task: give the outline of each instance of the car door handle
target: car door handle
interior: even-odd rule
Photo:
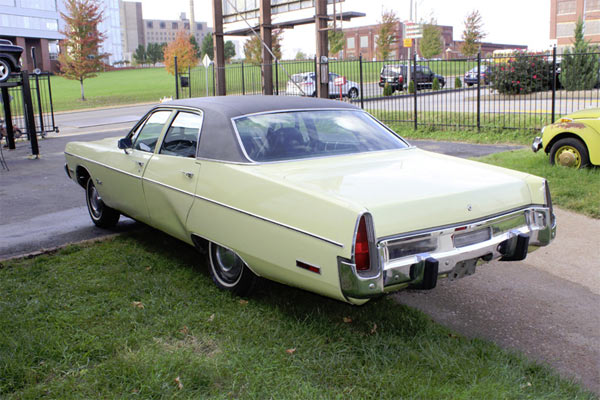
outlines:
[[[194,173],[187,171],[181,170],[180,172],[183,174],[188,178],[192,178],[194,175]]]
[[[144,166],[144,162],[138,161],[136,161],[137,164],[140,168]]]

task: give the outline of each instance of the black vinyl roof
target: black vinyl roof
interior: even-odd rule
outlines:
[[[198,109],[202,111],[204,116],[197,157],[225,161],[246,163],[250,162],[244,154],[233,126],[231,119],[249,114],[290,110],[317,109],[337,109],[360,110],[358,107],[341,101],[295,96],[216,96],[175,100],[160,104],[156,108],[176,108],[181,107]]]

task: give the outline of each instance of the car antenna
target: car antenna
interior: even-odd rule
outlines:
[[[248,26],[253,34],[258,38],[264,47],[270,54],[272,56],[276,63],[279,61],[278,59],[271,50],[257,33],[255,29],[250,25],[245,16],[241,14],[235,6],[230,0],[226,0],[227,2],[244,21]],[[301,87],[293,80],[291,76],[283,65],[279,64],[284,71],[288,78],[301,92],[305,96],[307,95]]]

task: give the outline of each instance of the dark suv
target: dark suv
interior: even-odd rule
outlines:
[[[407,66],[405,65],[384,65],[381,71],[380,76],[379,86],[383,88],[386,83],[394,90],[402,90],[408,85]],[[441,75],[435,74],[428,66],[418,65],[416,67],[416,76],[411,76],[411,79],[417,80],[416,81],[418,88],[427,87],[432,87],[434,79],[437,77],[440,87],[445,87],[445,78]],[[411,73],[415,73],[415,69],[411,67]]]
[[[21,68],[20,63],[20,58],[23,51],[23,48],[19,46],[13,45],[11,41],[3,39],[0,39],[0,82],[3,82],[7,80],[12,72],[19,72]]]

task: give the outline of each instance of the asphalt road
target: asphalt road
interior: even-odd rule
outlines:
[[[552,245],[532,253],[524,262],[512,263],[496,262],[480,267],[476,275],[454,282],[442,281],[434,291],[406,291],[393,295],[399,302],[421,309],[437,321],[466,336],[487,338],[506,348],[520,350],[532,359],[551,364],[565,377],[571,377],[600,394],[600,320],[598,308],[600,301],[600,256],[596,240],[600,235],[600,222],[579,215],[558,210],[559,235]],[[124,217],[114,231],[97,229],[91,222],[85,206],[84,191],[65,176],[63,149],[70,140],[94,140],[105,137],[123,136],[133,124],[150,106],[132,107],[57,115],[61,133],[40,142],[41,159],[27,159],[30,150],[27,142],[18,142],[16,150],[2,152],[11,171],[0,170],[0,260],[56,247],[69,243],[101,237],[137,228],[141,225]],[[515,146],[493,146],[421,141],[412,141],[417,147],[462,157],[472,157],[511,149]]]

